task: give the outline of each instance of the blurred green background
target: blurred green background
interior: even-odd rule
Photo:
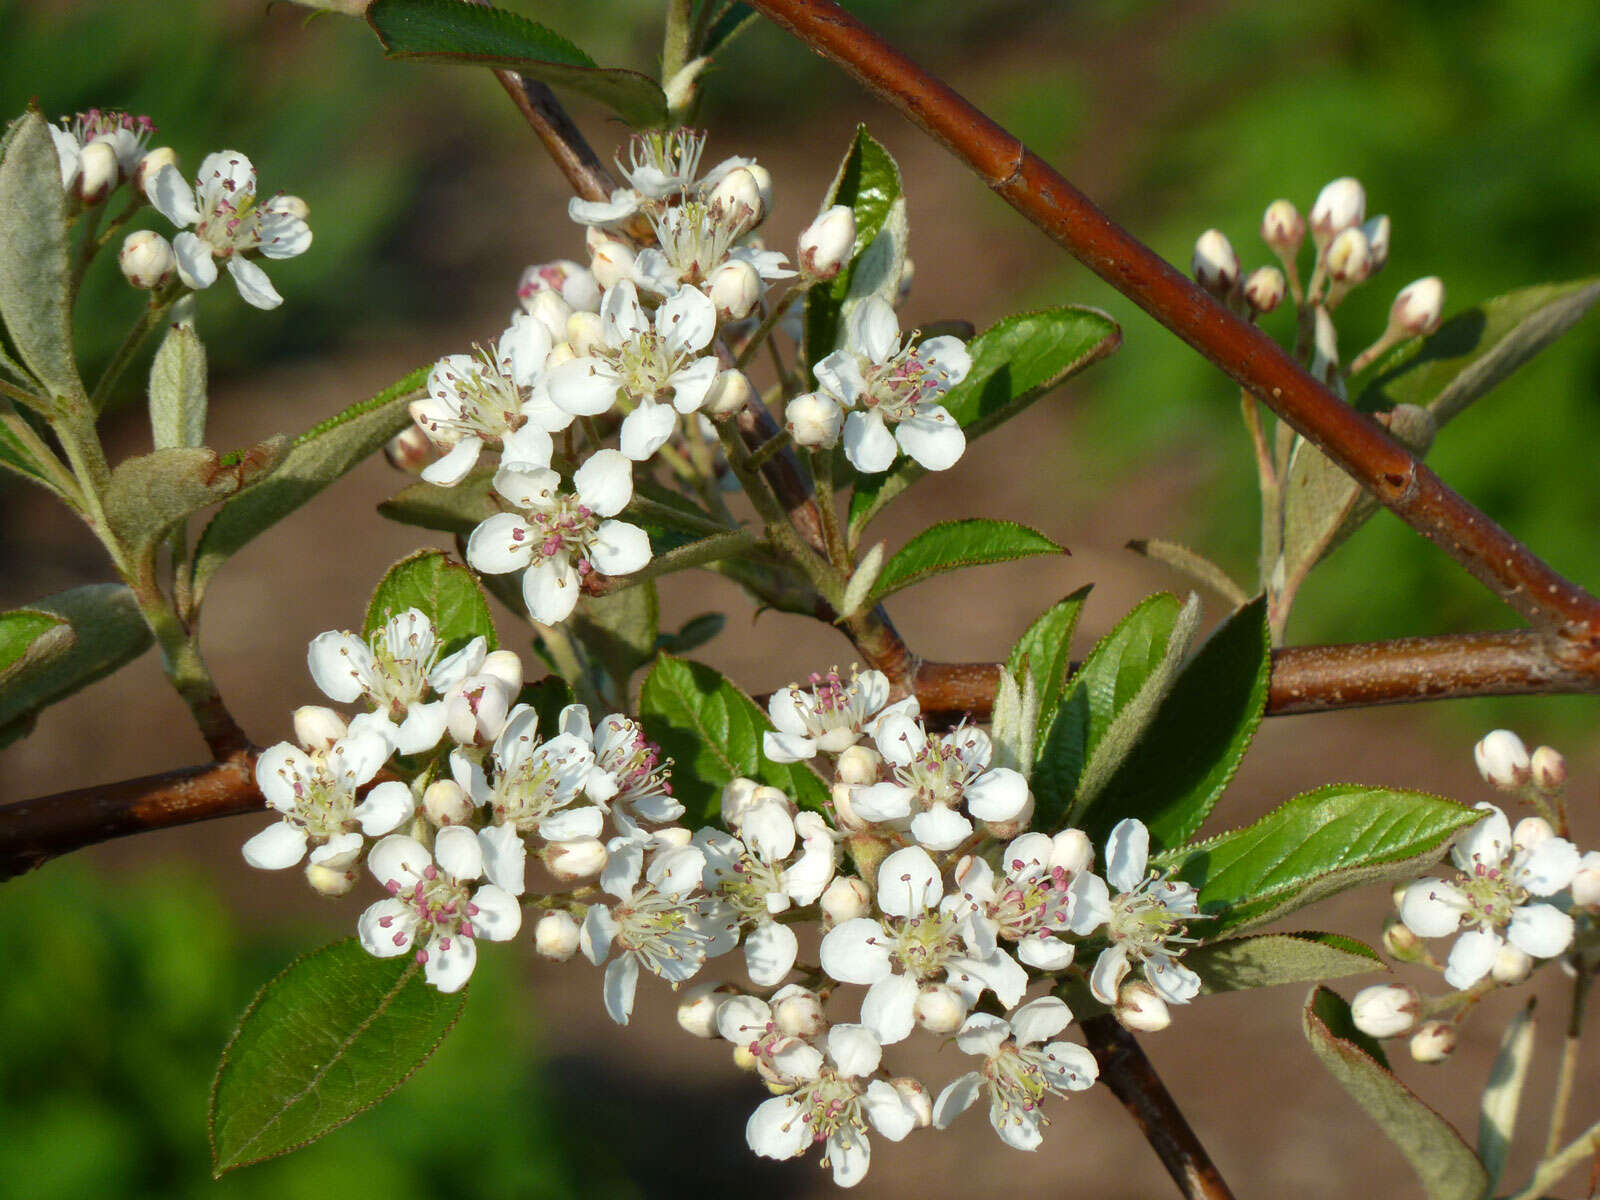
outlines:
[[[1186,265],[1194,236],[1213,224],[1228,233],[1248,269],[1270,260],[1254,232],[1266,203],[1285,195],[1305,209],[1326,180],[1354,173],[1395,228],[1389,267],[1341,309],[1342,343],[1351,354],[1380,332],[1392,294],[1417,275],[1443,276],[1451,310],[1527,284],[1594,274],[1600,251],[1600,27],[1590,7],[1561,0],[1334,0],[1316,5],[861,0],[849,6],[983,105],[1168,258]],[[212,1183],[203,1171],[205,1093],[218,1049],[253,990],[299,951],[328,938],[320,925],[235,929],[205,882],[159,867],[113,878],[64,862],[8,885],[0,951],[11,980],[50,979],[50,987],[0,987],[0,1158],[30,1165],[27,1197],[336,1196],[361,1190],[481,1197],[664,1194],[639,1157],[595,1155],[595,1129],[540,1117],[559,1076],[546,1056],[559,1040],[510,999],[509,972],[487,955],[467,1016],[433,1064],[392,1100],[313,1150]],[[246,308],[224,283],[203,309],[203,327],[219,377],[306,355],[336,355],[428,320],[479,311],[510,292],[504,247],[468,233],[475,213],[548,224],[560,213],[504,214],[503,171],[546,170],[498,90],[436,68],[386,63],[363,25],[255,0],[192,6],[108,2],[59,5],[0,0],[0,111],[13,115],[33,96],[51,117],[98,103],[153,114],[188,166],[225,144],[252,156],[267,192],[287,187],[311,201],[315,251],[271,270],[290,303],[267,315]],[[1068,503],[1102,503],[1166,461],[1219,462],[1206,496],[1151,532],[1202,548],[1247,581],[1253,568],[1257,505],[1235,390],[1220,375],[1078,266],[1039,254],[1040,268],[1011,295],[974,297],[979,320],[1044,303],[1093,303],[1124,322],[1126,347],[1076,390],[1075,452],[1095,467],[1064,483]],[[1600,512],[1600,322],[1592,318],[1449,428],[1429,459],[1451,483],[1579,583],[1600,587],[1595,533]],[[1453,565],[1384,513],[1308,583],[1289,634],[1297,642],[1504,627],[1511,617]],[[721,152],[737,150],[740,132],[791,122],[796,152],[832,155],[850,131],[830,114],[854,85],[768,27],[743,34],[707,80],[703,115]],[[567,34],[603,62],[649,70],[657,49],[658,7],[629,0],[535,4],[507,3]],[[113,273],[102,272],[84,301],[79,332],[89,356],[109,354],[139,304]],[[1479,728],[1537,710],[1542,730],[1588,731],[1590,702],[1484,703],[1439,710],[1440,719]],[[1018,218],[984,197],[962,218],[1014,238]],[[938,259],[939,224],[922,220],[912,246],[923,271]],[[517,1136],[507,1139],[489,1114],[515,1111]],[[621,132],[580,107],[588,128]]]

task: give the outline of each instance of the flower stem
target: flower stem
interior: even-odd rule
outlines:
[[[808,291],[813,283],[808,281],[792,288],[772,306],[762,321],[749,337],[735,360],[735,367],[741,371],[745,370],[760,348],[767,340],[793,302]]]
[[[186,289],[181,283],[175,282],[160,290],[152,293],[145,309],[113,356],[91,394],[90,403],[93,412],[98,413],[102,410],[118,380],[150,333],[159,326],[173,304]]]
[[[1548,1160],[1555,1156],[1561,1143],[1575,1080],[1585,1003],[1592,975],[1580,966],[1579,972],[1574,980],[1568,1022],[1556,1086],[1552,1102],[1548,1133],[1542,1158]]]
[[[833,473],[833,452],[831,448],[813,448],[809,456],[824,537],[830,559],[835,566],[848,572],[853,564],[843,541],[838,520]]]

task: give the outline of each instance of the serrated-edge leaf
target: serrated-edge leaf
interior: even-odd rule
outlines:
[[[1431,1200],[1478,1200],[1486,1193],[1489,1176],[1458,1133],[1437,1113],[1354,1043],[1335,1036],[1312,1008],[1318,989],[1314,989],[1303,1015],[1303,1029],[1317,1057],[1352,1098],[1368,1113],[1407,1159]]]
[[[1181,961],[1202,978],[1202,992],[1208,994],[1322,980],[1387,969],[1380,955],[1368,945],[1342,935],[1317,930],[1249,935],[1214,941],[1188,951]]]
[[[940,523],[923,530],[909,541],[885,564],[869,597],[869,603],[877,603],[889,595],[938,574],[976,565],[986,565],[1032,556],[1065,553],[1065,549],[1035,529],[1015,522],[986,519],[968,519]]]
[[[392,617],[414,606],[432,622],[447,654],[477,636],[484,636],[491,652],[497,645],[493,619],[477,575],[439,550],[422,549],[392,564],[374,589],[365,612],[363,632],[368,637],[385,626]]]
[[[70,623],[75,641],[68,650],[14,672],[0,691],[0,727],[30,720],[34,714],[136,659],[154,641],[131,591],[123,584],[103,583],[75,588],[29,604],[28,609],[57,615]]]
[[[806,294],[805,352],[811,366],[836,348],[842,331],[842,309],[860,257],[879,235],[895,199],[904,194],[898,166],[885,148],[868,134],[864,124],[858,129],[818,212],[838,204],[849,204],[855,217],[856,236],[847,265],[831,282],[814,287]]]
[[[415,370],[377,395],[346,409],[298,436],[274,471],[225,502],[203,531],[196,549],[193,569],[194,591],[198,601],[217,569],[244,545],[300,507],[410,424],[409,402],[424,385],[432,364]]]
[[[1241,932],[1356,885],[1412,874],[1441,856],[1457,831],[1481,819],[1482,813],[1440,796],[1424,792],[1353,784],[1329,784],[1295,796],[1249,826],[1154,856],[1154,863],[1199,888],[1200,910],[1217,918],[1206,923],[1206,933]]]
[[[1050,607],[1035,620],[1014,645],[1008,657],[1006,669],[1015,678],[1020,678],[1025,664],[1033,673],[1039,698],[1038,727],[1043,728],[1051,721],[1059,704],[1070,664],[1070,642],[1092,585],[1084,585]]]
[[[346,939],[301,956],[261,988],[246,1009],[223,1051],[213,1082],[208,1110],[208,1128],[215,1178],[228,1171],[292,1152],[323,1136],[376,1105],[405,1083],[429,1058],[456,1024],[465,1003],[466,990],[447,996],[420,982],[418,965],[373,958],[353,939]],[[277,1114],[224,1159],[218,1148],[218,1105],[226,1074],[250,1020],[282,982],[314,960],[331,953],[352,951],[373,963],[390,965],[395,968],[394,982],[370,1014],[359,1023],[340,1044],[337,1055],[313,1068],[314,1074],[301,1091],[289,1099]],[[291,1145],[278,1147],[251,1158],[244,1157],[292,1107],[312,1093],[355,1043],[413,982],[444,1004],[454,1003],[454,1012],[416,1062],[377,1095],[335,1118],[310,1136]]]
[[[517,13],[455,0],[375,0],[365,15],[390,58],[458,64],[511,70],[552,85],[569,88],[605,105],[637,128],[661,125],[667,117],[666,99],[659,85],[647,76],[630,70],[602,67],[569,40]]]
[[[1520,1100],[1533,1054],[1535,1038],[1534,1001],[1530,1002],[1513,1016],[1505,1029],[1489,1079],[1481,1098],[1478,1140],[1478,1156],[1488,1175],[1487,1193],[1499,1183],[1510,1152]]]

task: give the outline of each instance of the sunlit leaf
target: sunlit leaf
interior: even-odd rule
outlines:
[[[497,644],[492,618],[476,576],[464,566],[453,561],[440,550],[421,550],[398,562],[386,572],[369,601],[363,631],[369,635],[383,627],[392,617],[416,607],[431,621],[446,652],[452,652],[475,637],[484,636],[491,651]]]

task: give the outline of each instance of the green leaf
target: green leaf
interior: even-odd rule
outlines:
[[[847,328],[852,312],[868,299],[874,297],[892,305],[897,298],[908,252],[909,228],[905,198],[899,195],[891,203],[878,233],[851,265],[848,289],[841,306],[840,321]]]
[[[629,681],[636,670],[651,661],[656,652],[659,626],[659,601],[654,581],[647,582],[599,597],[584,596],[580,601],[571,622],[571,629],[617,685],[619,694],[625,700]]]
[[[1478,1141],[1478,1155],[1489,1177],[1486,1194],[1498,1184],[1509,1156],[1520,1100],[1533,1054],[1535,1037],[1532,1000],[1512,1018],[1505,1029],[1489,1080],[1481,1099]]]
[[[60,164],[47,123],[37,110],[31,109],[14,125],[0,168],[0,316],[20,357],[36,379],[55,396],[85,398],[84,389],[77,371],[72,339],[72,316],[66,195],[62,185]]]
[[[518,695],[517,703],[530,705],[538,714],[538,727],[541,737],[547,739],[560,729],[559,716],[563,709],[575,702],[575,695],[570,685],[558,675],[550,675],[536,682],[525,684]]]
[[[11,659],[0,678],[0,727],[30,720],[41,709],[75,692],[137,658],[151,644],[152,636],[129,589],[124,585],[107,583],[75,588],[29,605],[24,623],[36,627],[39,616],[66,622],[73,640],[69,648],[55,644],[35,660],[25,650],[20,657]],[[44,638],[60,638],[46,630]]]
[[[1455,832],[1482,819],[1482,813],[1447,799],[1422,792],[1345,784],[1325,786],[1296,796],[1250,826],[1159,855],[1155,862],[1200,889],[1200,910],[1217,918],[1205,924],[1208,935],[1251,928],[1351,887],[1413,875],[1443,854]]]
[[[1315,1054],[1339,1083],[1374,1120],[1409,1161],[1430,1200],[1477,1200],[1488,1192],[1489,1176],[1457,1132],[1439,1115],[1353,1041],[1335,1035],[1317,1009],[1320,997],[1332,994],[1321,988],[1313,989],[1303,1016],[1303,1028]]]
[[[451,561],[442,550],[421,550],[396,563],[387,571],[370,598],[364,622],[364,634],[368,636],[381,628],[394,616],[415,607],[432,621],[445,654],[453,652],[480,635],[486,639],[489,651],[496,648],[497,642],[492,618],[476,576],[465,566]]]
[[[1264,597],[1259,597],[1224,621],[1184,667],[1135,747],[1080,822],[1098,843],[1121,818],[1138,817],[1148,826],[1154,848],[1180,845],[1198,829],[1236,773],[1264,714],[1270,683],[1270,642]]]
[[[726,616],[719,612],[706,612],[695,616],[686,622],[675,633],[658,635],[656,648],[674,654],[685,654],[708,642],[721,633],[726,624]]]
[[[75,644],[76,638],[69,621],[59,615],[38,610],[20,609],[0,614],[0,687],[6,685],[11,679],[63,654]]]
[[[53,486],[46,482],[48,478],[31,449],[4,424],[0,424],[0,464],[25,477],[55,490]]]
[[[1600,277],[1524,288],[1492,299],[1452,317],[1429,337],[1408,342],[1385,355],[1352,389],[1358,407],[1369,411],[1406,403],[1428,408],[1440,428],[1573,326],[1600,298]]]
[[[1387,969],[1380,956],[1364,943],[1337,934],[1315,931],[1254,935],[1221,940],[1192,949],[1182,957],[1183,964],[1201,976],[1203,992],[1210,994],[1322,980]]]
[[[1222,567],[1199,553],[1182,544],[1162,539],[1132,539],[1126,543],[1126,548],[1154,561],[1178,571],[1192,581],[1213,591],[1233,608],[1241,607],[1249,602],[1250,596]]]
[[[941,403],[965,430],[969,443],[1017,415],[1069,377],[1114,351],[1121,343],[1120,329],[1109,317],[1095,309],[1065,306],[1005,317],[967,344],[973,365],[965,379],[949,391]],[[859,479],[851,500],[849,526],[852,542],[883,507],[927,472],[913,460],[903,458],[885,474]]]
[[[865,250],[872,245],[888,219],[891,207],[903,194],[898,166],[886,150],[867,133],[864,125],[860,126],[819,211],[838,205],[849,205],[855,216],[856,236],[848,264],[831,282],[813,287],[806,295],[804,344],[807,363],[814,365],[838,346],[842,331],[843,306]]]
[[[802,808],[820,812],[828,802],[827,790],[821,779],[803,763],[777,765],[761,752],[762,735],[773,728],[765,713],[752,700],[715,670],[702,664],[662,654],[643,683],[639,711],[649,737],[674,761],[672,776],[674,794],[688,809],[682,822],[692,828],[705,824],[720,814],[720,789],[736,777],[753,778],[786,791]]]
[[[937,524],[916,535],[884,565],[866,604],[875,604],[891,594],[937,574],[963,568],[1046,554],[1065,553],[1065,549],[1035,530],[1015,522],[985,519],[970,519]]]
[[[191,324],[175,323],[170,326],[152,362],[149,385],[149,406],[154,446],[159,449],[200,447],[203,443],[207,408],[207,359],[204,346]]]
[[[1005,667],[1014,679],[1021,680],[1025,664],[1033,674],[1039,699],[1038,725],[1041,729],[1049,726],[1060,703],[1070,662],[1070,641],[1092,585],[1085,585],[1055,604],[1036,619],[1011,650]]]
[[[264,986],[250,1005],[224,1051],[212,1089],[209,1125],[215,1175],[299,1149],[376,1104],[405,1082],[434,1051],[457,1021],[465,1002],[465,993],[446,995],[427,985],[414,961],[374,958],[353,938],[303,956]]]
[[[194,559],[194,591],[198,601],[216,570],[249,541],[289,515],[380,447],[410,423],[408,404],[425,384],[430,367],[418,368],[383,392],[340,413],[299,436],[274,472],[227,502],[205,528],[199,540]]]
[[[655,81],[635,71],[599,68],[589,56],[562,36],[514,12],[451,0],[374,0],[365,14],[390,58],[469,65],[511,70],[553,86],[569,89],[607,106],[635,128],[662,126],[667,116],[665,96]]]
[[[203,508],[234,495],[274,469],[287,453],[287,438],[277,437],[222,460],[215,451],[206,447],[161,449],[125,460],[115,467],[103,499],[109,525],[118,542],[139,556],[147,553],[176,525]]]
[[[493,468],[481,468],[471,472],[453,487],[443,487],[420,480],[376,506],[379,515],[402,524],[467,536],[483,521],[501,510],[493,497],[492,481],[495,473]]]
[[[1182,606],[1171,593],[1158,593],[1147,598],[1126,616],[1094,648],[1068,683],[1052,722],[1041,722],[1031,785],[1037,804],[1036,829],[1056,829],[1070,811],[1087,756],[1101,739],[1118,711],[1131,701],[1165,656]]]
[[[729,43],[736,36],[755,22],[759,15],[746,3],[738,2],[730,5],[714,22],[708,31],[700,51],[702,55],[712,55]],[[705,0],[708,4],[714,0]]]

